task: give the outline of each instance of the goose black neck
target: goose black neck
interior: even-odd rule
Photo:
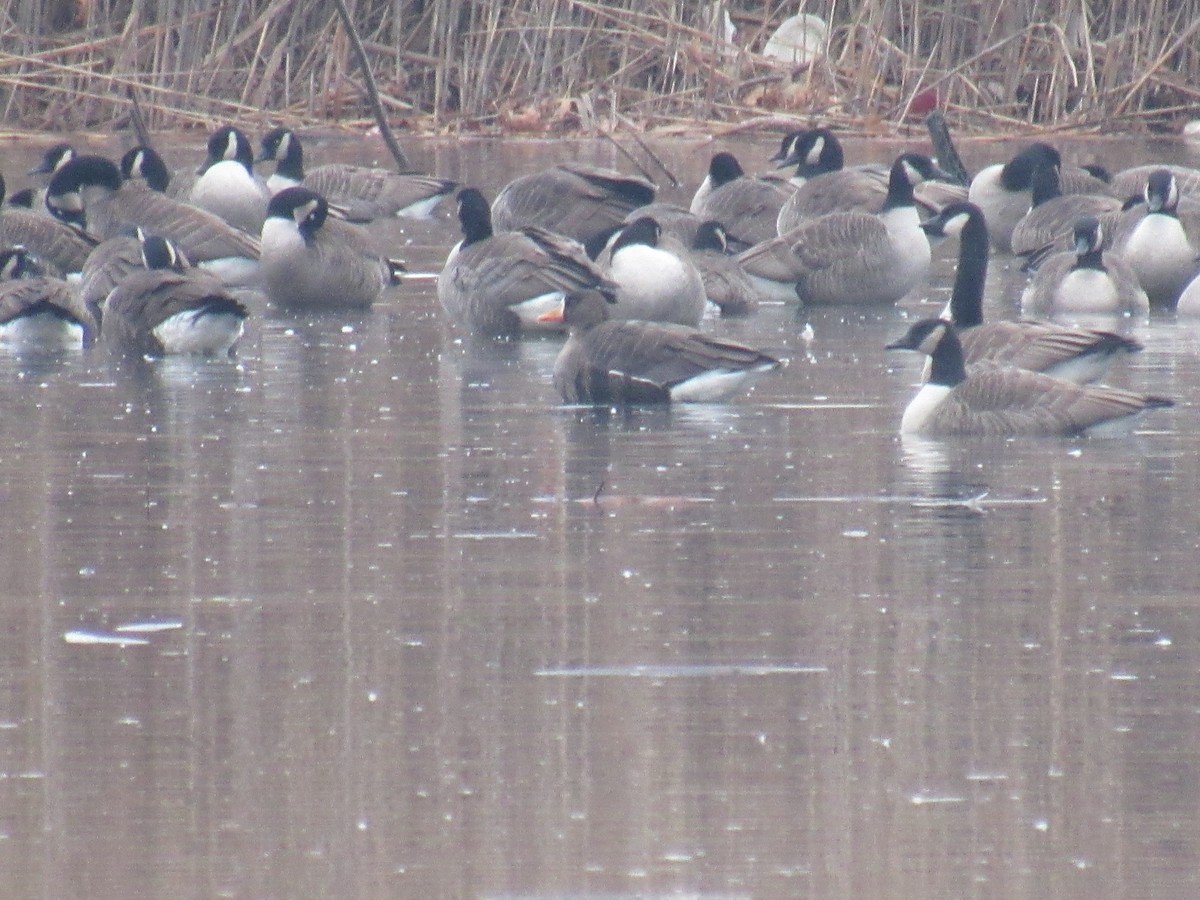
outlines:
[[[986,223],[982,214],[972,213],[960,231],[959,259],[950,302],[952,320],[957,327],[970,327],[982,324],[983,319],[982,312],[984,291],[988,269],[989,239]]]
[[[965,365],[961,343],[953,328],[947,326],[931,355],[931,367],[928,383],[949,387],[953,387],[966,379]]]
[[[1090,269],[1102,272],[1107,271],[1103,261],[1103,252],[1101,248],[1097,248],[1078,255],[1075,263],[1072,267],[1073,270],[1077,270]]]
[[[1035,169],[1032,182],[1031,205],[1035,207],[1062,195],[1061,184],[1057,167],[1051,164],[1043,163]]]
[[[899,158],[890,169],[887,195],[883,207],[883,211],[914,205],[914,186],[906,168],[906,163]]]
[[[459,218],[464,237],[463,246],[488,239],[493,236],[493,228],[491,219],[490,208],[480,192],[473,189],[464,189],[459,196]]]

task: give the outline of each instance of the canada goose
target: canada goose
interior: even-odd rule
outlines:
[[[834,212],[858,211],[876,214],[882,211],[887,195],[890,168],[866,166],[833,170],[810,178],[797,188],[780,209],[776,224],[777,231],[781,234],[811,219]],[[906,157],[914,174],[914,198],[921,207],[935,212],[953,200],[966,199],[966,189],[942,180],[936,194],[930,189],[927,197],[921,196],[927,185],[946,176],[926,154],[908,153]]]
[[[98,330],[98,324],[90,312],[80,301],[73,287],[63,280],[49,275],[39,267],[25,247],[15,247],[0,251],[0,344],[26,349],[69,349],[90,345]]]
[[[748,176],[734,155],[725,151],[712,156],[707,175],[694,196],[689,208],[692,213],[702,219],[720,221],[732,242],[747,247],[764,241],[776,235],[776,220],[783,205],[796,189],[796,185],[786,178],[773,175],[759,176]]]
[[[973,367],[982,364],[1014,366],[1045,373],[1079,383],[1094,381],[1103,376],[1116,357],[1127,355],[1142,349],[1137,342],[1111,332],[1032,321],[983,321],[983,297],[989,261],[987,227],[982,211],[971,203],[959,203],[946,208],[941,214],[923,225],[927,231],[940,235],[959,235],[959,259],[950,301],[942,317],[955,325],[966,364]]]
[[[904,434],[918,434],[931,437],[1040,435],[1051,436],[1116,433],[1129,428],[1135,416],[1147,409],[1173,406],[1172,400],[1099,385],[1081,385],[1038,372],[1012,367],[986,367],[968,374],[964,364],[962,350],[953,324],[941,319],[925,319],[914,324],[902,338],[887,345],[887,349],[911,349],[930,355],[932,362],[929,378],[905,409],[899,430]]]
[[[1032,186],[1034,171],[1040,163],[1048,163],[1061,167],[1061,156],[1053,146],[1038,142],[1024,148],[1005,163],[991,165],[979,171],[971,181],[967,200],[982,209],[987,221],[992,246],[1000,251],[1009,252],[1011,235],[1014,227],[1026,215],[1032,204]]]
[[[327,200],[304,186],[284,189],[270,200],[262,232],[262,265],[265,290],[270,300],[282,306],[340,308],[365,308],[370,306],[388,286],[398,284],[404,267],[399,261],[386,258],[375,247],[370,235],[364,228],[330,217]]]
[[[68,143],[56,143],[47,149],[34,167],[29,170],[27,174],[34,175],[50,176],[57,172],[61,167],[75,157],[76,153],[72,145]]]
[[[230,286],[254,286],[258,279],[259,241],[254,237],[229,225],[216,215],[152,190],[144,183],[122,181],[118,168],[112,161],[100,156],[80,155],[65,165],[52,177],[47,194],[47,204],[58,217],[84,228],[98,240],[117,235],[123,226],[132,225],[168,239],[177,246],[194,265],[212,272]]]
[[[728,253],[728,243],[723,227],[715,221],[707,221],[700,224],[690,245],[690,256],[701,277],[707,299],[718,307],[722,316],[744,316],[755,310],[758,304],[758,294],[750,279],[735,258]]]
[[[320,194],[344,213],[345,218],[354,222],[365,222],[393,216],[416,219],[428,219],[440,202],[458,186],[454,181],[416,173],[398,173],[379,168],[344,164],[327,164],[305,169],[301,140],[292,130],[280,127],[267,132],[261,139],[257,162],[276,161],[275,170],[265,181],[272,195],[287,187],[304,186]]]
[[[631,210],[653,202],[657,189],[653,182],[609,169],[571,162],[514,179],[502,189],[493,202],[491,212],[493,226],[497,232],[513,231],[528,226],[536,226],[584,243],[597,234],[620,224]]]
[[[536,226],[515,231],[493,231],[491,214],[487,201],[479,190],[470,187],[460,190],[457,197],[458,215],[464,238],[450,251],[436,285],[440,303],[453,320],[477,333],[495,336],[510,336],[525,331],[562,331],[560,326],[537,321],[539,316],[559,303],[566,293],[593,287],[612,293],[617,289],[587,256],[579,243]]]
[[[78,287],[80,300],[100,321],[104,301],[114,288],[133,272],[146,268],[137,227],[128,227],[113,237],[101,242],[89,255],[82,269]],[[175,248],[181,258],[183,253]]]
[[[913,181],[920,177],[903,155],[892,164],[884,209],[878,216],[860,212],[834,213],[815,219],[742,253],[737,259],[763,296],[793,302],[797,299],[815,305],[894,303],[927,279],[931,258],[929,241],[920,224],[913,197]]]
[[[66,275],[80,272],[88,255],[98,242],[80,229],[27,209],[4,204],[6,183],[0,174],[0,247],[23,246],[53,274]]]
[[[207,142],[207,157],[198,172],[189,195],[191,203],[215,214],[230,224],[254,235],[259,234],[266,216],[266,208],[270,195],[265,182],[253,172],[254,153],[246,133],[235,127],[226,125],[214,130]]]
[[[1017,256],[1036,253],[1046,247],[1061,244],[1070,239],[1076,222],[1083,217],[1113,214],[1120,211],[1121,202],[1110,195],[1074,193],[1066,194],[1062,192],[1058,166],[1042,161],[1035,166],[1031,189],[1031,208],[1015,225],[1010,236],[1010,251]]]
[[[1193,317],[1200,314],[1200,275],[1197,275],[1184,289],[1177,303],[1176,311],[1181,316]]]
[[[625,226],[614,238],[609,247],[599,260],[601,269],[616,286],[616,302],[610,313],[612,318],[667,322],[691,326],[699,325],[707,304],[703,281],[686,248],[670,237],[663,235],[658,223],[651,217],[643,217]]]
[[[1022,294],[1022,308],[1026,313],[1040,315],[1065,314],[1147,314],[1150,302],[1138,281],[1136,274],[1127,262],[1114,253],[1103,254],[1104,233],[1100,220],[1088,215],[1077,222],[1073,231],[1074,249],[1053,254],[1043,261]]]
[[[611,300],[596,290],[587,290],[566,296],[559,307],[543,314],[544,320],[567,323],[570,333],[554,364],[553,382],[567,403],[632,404],[720,401],[750,387],[759,376],[782,365],[782,361],[761,351],[678,324],[610,319]]]
[[[1168,169],[1158,169],[1149,174],[1145,188],[1145,205],[1129,209],[1122,214],[1113,243],[1113,252],[1126,260],[1134,271],[1151,304],[1157,306],[1174,306],[1184,288],[1195,276],[1200,266],[1196,258],[1200,245],[1200,225],[1195,216],[1189,215],[1186,221],[1181,218],[1179,209],[1180,197],[1177,182]]]
[[[818,128],[792,131],[783,138],[779,151],[770,158],[780,169],[797,166],[791,180],[798,185],[805,183],[810,179],[825,173],[841,170],[844,165],[844,148],[829,128]]]
[[[609,238],[623,227],[642,217],[649,217],[658,222],[663,234],[671,236],[685,246],[691,246],[703,220],[682,206],[665,202],[654,202],[634,209],[627,214],[620,226],[613,228]]]
[[[231,296],[220,279],[208,273],[188,267],[170,241],[138,231],[144,267],[131,273],[112,290],[102,305],[102,333],[106,342],[116,349],[143,355],[198,354],[210,355],[230,353],[241,336],[248,313],[246,307]]]
[[[1181,196],[1200,194],[1200,169],[1186,166],[1170,164],[1143,164],[1121,170],[1112,177],[1111,188],[1113,195],[1120,199],[1142,195],[1149,177],[1154,171],[1164,169],[1174,175]]]
[[[142,181],[152,189],[166,194],[172,198],[189,201],[192,188],[196,181],[196,175],[171,171],[161,156],[151,147],[139,145],[132,148],[121,157],[118,167],[124,181]]]

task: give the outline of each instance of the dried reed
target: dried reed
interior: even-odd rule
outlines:
[[[712,4],[695,0],[352,0],[348,5],[378,84],[380,102],[398,124],[422,130],[610,131],[743,127],[745,123],[829,120],[859,131],[891,131],[919,123],[934,96],[959,129],[980,131],[1171,128],[1200,112],[1200,0],[1150,0],[1137,4],[1111,4],[1082,0],[1013,0],[999,4],[973,0],[868,0],[860,5],[828,0],[725,0],[738,31],[733,44],[726,43]],[[0,109],[11,126],[62,131],[92,126],[126,115],[128,90],[135,89],[150,127],[209,126],[218,121],[362,124],[370,117],[350,38],[332,6],[319,0],[236,0],[215,4],[193,0],[13,0],[0,23]],[[799,6],[831,24],[828,53],[801,68],[768,60],[759,53],[768,34]]]

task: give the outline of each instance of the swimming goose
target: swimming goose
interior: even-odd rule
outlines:
[[[23,246],[53,274],[66,275],[80,272],[87,257],[98,241],[78,228],[24,208],[5,205],[5,181],[0,174],[0,247]]]
[[[1046,248],[1067,243],[1071,238],[1075,224],[1081,217],[1111,215],[1120,211],[1121,202],[1109,194],[1065,194],[1062,190],[1058,166],[1043,160],[1035,166],[1031,188],[1031,208],[1015,225],[1010,236],[1010,250],[1015,255],[1022,256],[1039,252]]]
[[[774,175],[748,176],[734,155],[721,151],[712,157],[707,175],[694,196],[689,208],[692,213],[703,220],[715,220],[722,224],[732,242],[747,247],[764,241],[776,235],[776,220],[783,205],[796,189],[797,185],[786,178]]]
[[[257,238],[229,225],[216,215],[152,190],[145,183],[123,182],[116,164],[103,157],[82,154],[65,165],[52,177],[47,194],[47,204],[57,217],[85,228],[89,234],[100,240],[116,235],[125,225],[140,226],[149,233],[165,237],[177,245],[194,265],[212,272],[230,286],[255,286],[258,282],[259,243]]]
[[[611,301],[596,290],[589,290],[568,295],[558,308],[543,314],[545,320],[566,323],[571,333],[554,363],[553,382],[567,403],[628,404],[720,401],[749,388],[758,377],[783,365],[781,360],[744,345],[709,335],[694,328],[676,324],[610,319]]]
[[[71,349],[90,344],[98,331],[98,323],[86,306],[80,301],[74,288],[63,280],[46,274],[25,247],[15,247],[0,251],[0,344],[26,349]]]
[[[1186,218],[1180,216],[1180,196],[1176,179],[1168,169],[1157,169],[1149,175],[1145,188],[1145,204],[1126,210],[1121,216],[1114,239],[1112,252],[1124,259],[1134,271],[1151,304],[1157,306],[1174,306],[1184,288],[1200,270],[1197,255],[1200,250],[1200,221],[1190,213]]]
[[[799,186],[781,207],[776,223],[777,231],[781,234],[807,221],[833,212],[858,211],[876,214],[882,211],[887,195],[890,168],[870,167],[841,168],[812,177]],[[953,200],[963,200],[966,196],[966,188],[942,180],[936,194],[926,187],[938,179],[947,177],[926,154],[909,153],[905,155],[914,174],[914,199],[925,209],[935,212]]]
[[[968,374],[964,364],[962,349],[952,323],[939,319],[925,319],[914,324],[902,338],[887,345],[887,349],[910,349],[930,355],[932,362],[930,376],[904,410],[900,428],[902,434],[918,434],[930,437],[1039,435],[1046,436],[1069,436],[1085,434],[1116,434],[1131,427],[1135,416],[1147,409],[1173,406],[1172,400],[1099,385],[1081,385],[1038,372],[1012,367],[986,367]]]
[[[206,272],[188,267],[170,241],[138,231],[144,268],[131,273],[112,290],[102,305],[102,333],[106,342],[115,349],[140,355],[199,354],[209,355],[230,353],[242,333],[248,313],[246,307],[230,295],[221,280]]]
[[[1088,215],[1077,222],[1073,231],[1074,249],[1055,253],[1044,260],[1022,294],[1022,308],[1026,313],[1040,315],[1065,314],[1086,314],[1145,315],[1149,309],[1149,301],[1138,281],[1136,274],[1127,262],[1114,253],[1103,253],[1104,230],[1098,218]]]
[[[954,323],[967,366],[984,364],[1013,366],[1045,373],[1079,383],[1094,381],[1103,376],[1115,358],[1141,350],[1141,344],[1112,332],[1026,320],[983,322],[983,298],[989,260],[987,226],[982,212],[970,202],[950,205],[937,217],[925,223],[926,230],[938,236],[959,235],[959,259],[950,301],[942,317]]]
[[[691,260],[700,274],[707,300],[718,307],[722,316],[744,316],[754,311],[758,304],[758,292],[734,256],[729,254],[727,238],[722,226],[714,221],[707,221],[700,224],[689,247]]]
[[[362,227],[330,217],[328,203],[321,195],[305,187],[292,187],[277,193],[269,203],[261,237],[263,279],[267,296],[279,306],[338,308],[368,308],[387,287],[399,283],[404,267],[399,261],[386,258],[374,244],[370,234]]]
[[[890,170],[888,194],[883,211],[878,215],[856,212],[835,213],[817,218],[742,253],[737,259],[764,297],[793,302],[797,299],[814,305],[839,304],[863,305],[893,303],[926,281],[931,259],[930,243],[920,224],[913,197],[913,182],[921,177],[903,155],[895,160]]]
[[[439,203],[457,187],[457,182],[416,173],[398,173],[379,168],[345,164],[327,164],[305,169],[301,140],[292,130],[280,127],[270,130],[261,138],[258,162],[275,161],[275,170],[265,181],[272,195],[288,187],[304,186],[320,194],[344,213],[346,219],[356,223],[394,216],[417,219],[428,219]]]
[[[217,215],[231,225],[254,235],[259,234],[266,216],[266,206],[271,194],[265,182],[253,172],[254,153],[248,138],[240,129],[227,125],[219,128],[211,134],[207,142],[207,157],[198,172],[189,194],[190,202]]]
[[[439,301],[451,319],[477,333],[495,336],[512,336],[524,331],[561,331],[561,326],[537,321],[540,315],[560,303],[565,294],[592,287],[613,293],[616,289],[575,240],[535,227],[511,231],[494,231],[488,202],[477,188],[463,188],[457,196],[458,216],[464,237],[449,253],[436,285]]]
[[[514,231],[530,225],[585,243],[598,234],[620,224],[631,210],[653,202],[658,188],[650,181],[613,170],[574,162],[570,162],[511,180],[498,194],[492,204],[491,215],[494,229],[498,232]]]
[[[607,278],[616,285],[615,305],[610,312],[612,318],[667,322],[691,326],[699,325],[707,303],[703,281],[686,248],[662,232],[655,219],[642,216],[617,233],[598,261]]]

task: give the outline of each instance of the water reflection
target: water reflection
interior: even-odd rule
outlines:
[[[475,342],[443,323],[430,281],[392,289],[372,312],[346,319],[257,308],[232,359],[116,360],[98,351],[39,360],[0,356],[0,495],[9,525],[0,548],[0,858],[12,896],[942,897],[1190,897],[1196,895],[1195,731],[1196,479],[1197,328],[1166,317],[1122,324],[1146,345],[1112,380],[1182,400],[1128,441],[925,441],[895,434],[920,366],[881,349],[911,319],[944,305],[944,289],[892,311],[762,309],[750,318],[705,326],[791,357],[790,366],[729,405],[646,411],[563,406],[550,383],[557,340]],[[427,149],[439,172],[475,172],[490,187],[548,157],[542,145],[464,142]],[[434,271],[457,232],[448,214],[424,231],[389,223],[413,270]],[[1014,315],[1023,275],[995,266],[985,315]],[[711,147],[672,143],[661,155],[676,171],[699,173]],[[553,148],[623,167],[601,146]]]

